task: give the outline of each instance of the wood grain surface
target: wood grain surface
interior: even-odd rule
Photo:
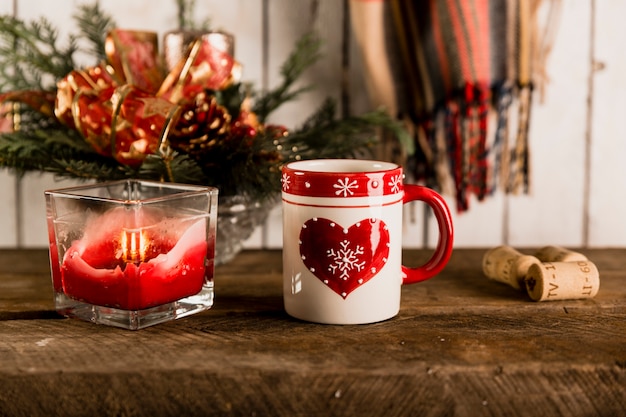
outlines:
[[[217,270],[215,308],[197,315],[134,332],[63,318],[53,311],[47,252],[39,250],[0,250],[0,416],[74,416],[93,415],[116,416],[222,415],[245,416],[612,416],[626,415],[626,263],[623,250],[582,250],[600,269],[601,288],[595,299],[536,303],[510,287],[485,279],[480,268],[483,250],[456,250],[446,270],[431,281],[404,287],[400,315],[382,323],[354,326],[335,326],[306,323],[288,317],[282,308],[281,251],[247,251]],[[428,251],[406,251],[404,263],[416,265],[427,258]]]

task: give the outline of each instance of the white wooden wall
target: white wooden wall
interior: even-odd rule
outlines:
[[[547,68],[550,79],[543,102],[536,94],[531,121],[532,194],[509,196],[497,194],[481,204],[473,200],[469,212],[454,216],[456,231],[455,247],[487,247],[506,243],[518,247],[554,244],[572,247],[626,247],[626,162],[626,56],[624,52],[626,0],[564,0],[557,35]],[[315,91],[275,113],[274,121],[293,127],[299,125],[328,94],[340,100],[341,43],[344,14],[344,0],[197,0],[198,18],[210,17],[213,28],[229,31],[236,36],[236,58],[244,65],[244,78],[260,87],[273,87],[278,81],[278,70],[300,34],[316,28],[325,39],[325,57],[303,81],[318,86]],[[20,180],[4,170],[0,175],[0,185],[4,198],[0,200],[0,247],[43,247],[47,245],[43,190],[73,184],[67,180],[60,182],[48,175],[29,174]],[[119,26],[164,32],[176,26],[175,0],[100,0],[102,7],[114,16]],[[29,20],[43,15],[56,24],[64,35],[73,29],[72,15],[80,0],[0,0],[0,13],[13,15]],[[406,206],[405,241],[408,247],[431,247],[436,240],[434,219],[424,217],[423,206]],[[357,52],[353,49],[350,55],[350,105],[353,114],[369,110]],[[281,214],[278,206],[271,214],[267,225],[258,229],[246,246],[279,248],[281,244]]]

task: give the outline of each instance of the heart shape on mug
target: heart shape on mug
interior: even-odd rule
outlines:
[[[300,230],[300,252],[301,258],[306,267],[322,282],[339,295],[345,299],[353,291],[373,278],[386,264],[389,253],[389,231],[384,221],[375,218],[362,220],[346,228],[328,219],[322,218],[313,218],[306,221]]]

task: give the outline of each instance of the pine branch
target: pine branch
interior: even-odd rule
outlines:
[[[50,173],[56,174],[56,176],[77,179],[103,181],[109,181],[132,178],[127,169],[117,164],[113,160],[98,156],[90,159],[75,159],[75,156],[67,158],[57,157],[53,159],[51,164],[43,170]]]
[[[101,9],[98,1],[91,4],[86,4],[78,6],[78,10],[73,17],[80,31],[80,36],[88,42],[90,46],[85,51],[90,54],[99,61],[106,60],[105,45],[105,37],[108,32],[116,27],[113,17]]]
[[[218,91],[210,90],[212,95],[216,98],[218,104],[225,107],[233,119],[237,119],[239,115],[243,101],[246,97],[246,93],[245,90],[247,87],[240,83],[236,83],[223,90]]]
[[[208,18],[201,22],[196,21],[195,16],[195,12],[196,0],[176,0],[177,7],[178,11],[177,13],[178,25],[178,30],[200,30],[205,31],[209,30],[210,25],[210,21]]]
[[[195,184],[205,184],[206,178],[202,170],[194,160],[183,154],[174,153],[170,156],[166,156],[156,154],[152,155],[148,155],[135,175],[139,178],[154,180],[158,179],[163,181],[180,183]]]
[[[29,132],[19,131],[0,134],[0,166],[12,169],[18,172],[33,171],[41,171],[54,173],[61,176],[89,179],[118,178],[124,177],[122,172],[115,161],[97,154],[72,130],[56,128]]]
[[[187,29],[190,27],[192,19],[190,10],[192,10],[195,4],[195,0],[176,0],[178,12],[177,11],[178,25],[178,29],[181,30]]]
[[[284,152],[283,157],[285,161],[298,159],[354,157],[361,153],[366,152],[377,140],[377,121],[384,120],[383,114],[369,114],[361,116],[335,119],[335,102],[328,98],[318,110],[299,128],[290,133],[284,140],[283,145]]]
[[[75,36],[70,36],[66,47],[58,47],[58,32],[49,21],[44,18],[28,23],[9,16],[0,16],[0,91],[17,90],[39,90],[50,91],[55,88],[56,81],[74,69],[74,54],[78,49]]]
[[[299,39],[294,50],[283,64],[281,68],[282,82],[279,86],[257,98],[253,110],[258,116],[260,121],[264,122],[271,113],[283,104],[294,99],[302,93],[310,90],[313,86],[306,86],[298,89],[292,90],[295,83],[304,72],[321,57],[321,40],[312,33],[308,33]]]
[[[336,104],[333,99],[327,98],[314,114],[309,117],[299,128],[295,130],[284,140],[283,147],[287,151],[283,156],[286,160],[301,159],[343,157],[359,157],[364,152],[368,153],[373,145],[377,143],[381,130],[386,130],[392,133],[404,149],[412,153],[413,141],[407,131],[383,109],[372,111],[356,116],[350,116],[336,119]]]

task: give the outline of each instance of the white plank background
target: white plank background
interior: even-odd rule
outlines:
[[[453,213],[456,230],[455,247],[484,247],[505,244],[521,247],[555,244],[573,247],[626,247],[626,165],[622,160],[626,152],[626,94],[626,55],[622,51],[626,28],[620,18],[626,14],[626,0],[578,0],[563,2],[557,35],[546,68],[550,79],[543,102],[536,94],[531,119],[532,192],[528,195],[507,196],[499,193],[483,202],[471,201],[470,211],[463,214]],[[300,35],[315,28],[325,40],[324,57],[300,82],[317,86],[315,91],[275,113],[273,120],[291,127],[298,126],[328,95],[340,100],[341,91],[344,2],[336,0],[234,0],[199,0],[197,8],[198,19],[210,18],[212,27],[230,32],[236,36],[235,56],[244,66],[244,79],[262,88],[270,88],[279,82],[278,70]],[[43,247],[47,245],[43,190],[73,184],[67,180],[60,182],[49,175],[29,174],[20,179],[3,170],[0,174],[0,186],[5,196],[0,202],[0,247]],[[107,0],[100,2],[121,27],[159,31],[161,35],[176,26],[175,0]],[[2,0],[0,4],[0,13],[14,15],[29,20],[44,16],[56,24],[64,36],[73,29],[71,18],[79,0]],[[405,244],[409,247],[433,246],[436,241],[436,224],[418,203],[405,206]],[[369,109],[357,53],[353,44],[350,52],[349,87],[351,111],[358,113]],[[270,214],[267,224],[256,231],[245,246],[280,248],[282,243],[280,206]]]
[[[624,43],[626,28],[620,17],[626,15],[626,1],[596,1],[595,18],[595,70],[593,80],[593,111],[591,117],[590,181],[591,195],[589,202],[589,244],[593,246],[626,246],[626,221],[623,217],[626,213],[626,165],[623,160],[626,155],[626,126],[625,122],[626,106],[626,81],[623,76],[626,72],[626,56],[624,52]]]

